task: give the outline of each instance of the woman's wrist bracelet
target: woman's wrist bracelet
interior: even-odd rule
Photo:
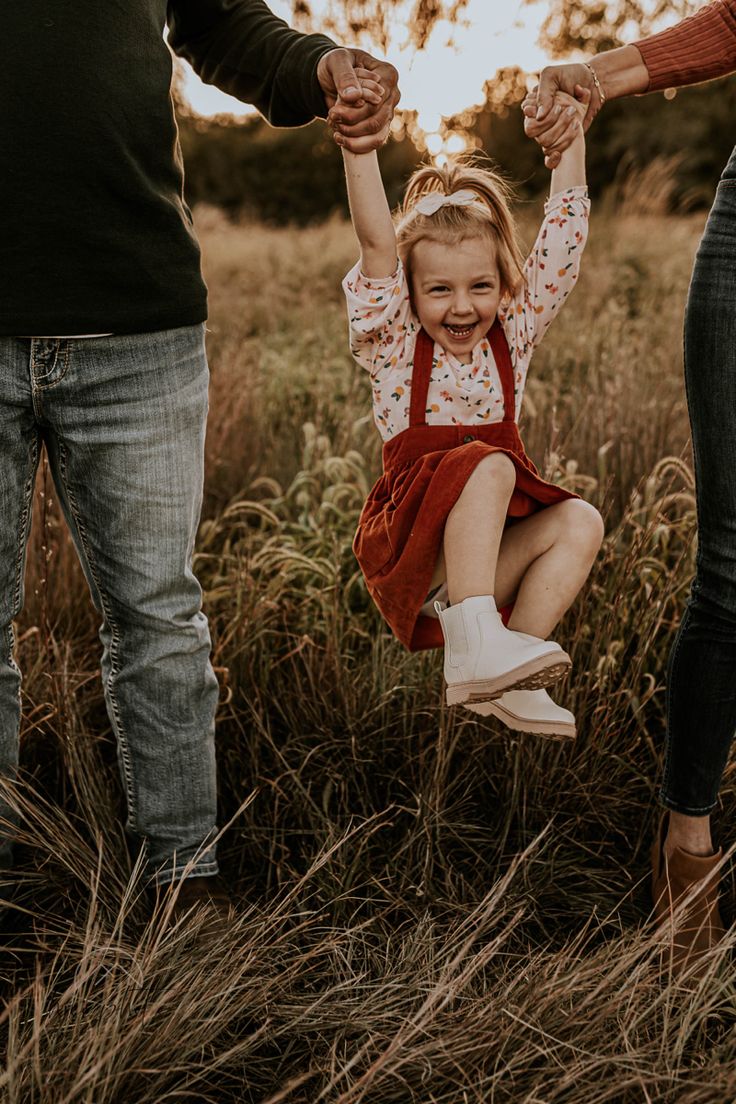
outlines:
[[[583,63],[592,75],[595,86],[600,98],[600,106],[602,107],[606,101],[606,96],[604,92],[598,76],[593,67],[588,63]]]

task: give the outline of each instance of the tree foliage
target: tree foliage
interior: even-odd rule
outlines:
[[[579,50],[590,54],[615,47],[654,31],[665,17],[682,18],[702,6],[704,0],[550,0],[548,13],[541,29],[540,44],[552,57],[562,57]],[[436,25],[443,20],[453,25],[463,18],[469,0],[327,0],[326,8],[315,11],[314,0],[292,0],[293,22],[305,30],[320,29],[344,42],[366,40],[385,51],[396,27],[408,29],[411,43],[417,50],[424,47]],[[529,5],[537,0],[524,0]]]
[[[553,58],[564,57],[576,51],[592,54],[616,47],[651,33],[656,30],[664,17],[683,18],[702,5],[702,0],[551,0],[549,10],[541,29],[539,44]],[[534,0],[526,0],[527,5]]]
[[[190,201],[215,203],[235,215],[243,213],[266,221],[307,223],[322,219],[337,209],[347,214],[341,158],[322,123],[295,130],[274,130],[258,117],[239,124],[226,118],[210,121],[196,117],[178,95],[177,102],[187,173],[187,191]],[[628,172],[639,172],[664,157],[672,167],[672,202],[683,208],[708,205],[732,144],[732,120],[736,111],[736,80],[730,78],[679,91],[674,100],[659,94],[613,101],[601,112],[589,134],[587,160],[591,193],[598,199]],[[463,134],[469,143],[490,154],[527,196],[544,192],[550,183],[538,147],[524,136],[519,105],[525,94],[527,75],[517,67],[507,67],[486,82],[483,106],[471,107],[444,122],[444,131]],[[686,15],[699,5],[691,0],[552,0],[542,35],[549,54],[562,57],[580,49],[590,54],[653,31],[663,15]],[[401,13],[412,13],[412,37],[419,49],[440,18],[457,22],[468,0],[330,0],[329,9],[310,25],[315,29],[330,29],[339,40],[354,41],[363,33],[374,41],[388,33]],[[398,201],[406,178],[422,156],[423,135],[415,112],[402,112],[395,140],[381,151],[382,171],[392,205]],[[308,0],[294,0],[295,13],[306,22],[313,19]]]
[[[201,119],[191,114],[179,115],[179,127],[186,172],[186,192],[189,203],[202,202],[218,206],[232,216],[243,216],[271,223],[304,225],[323,220],[335,211],[347,214],[347,207],[342,156],[323,123],[316,122],[304,127],[292,129],[271,128],[262,118],[254,116],[244,121],[235,121],[227,117]],[[380,151],[382,173],[392,206],[399,202],[403,184],[420,159],[420,154],[407,136],[401,141],[392,141]]]
[[[342,158],[321,122],[293,130],[272,128],[257,116],[240,123],[226,118],[206,120],[185,112],[178,117],[185,160],[188,200],[219,205],[233,215],[243,214],[275,223],[311,223],[338,211],[347,214]],[[680,90],[673,100],[661,94],[611,101],[596,119],[587,137],[587,165],[591,193],[597,202],[626,173],[637,172],[663,158],[672,162],[670,196],[676,208],[704,207],[710,203],[720,173],[729,156],[733,142],[731,122],[736,112],[736,80],[730,78]],[[485,103],[445,120],[445,131],[463,133],[471,144],[488,153],[514,182],[523,198],[543,193],[549,188],[549,174],[544,168],[538,146],[524,136],[520,106],[526,87],[524,72],[506,68],[486,83]],[[415,143],[422,137],[413,112],[405,112],[400,133],[380,153],[382,173],[392,207],[398,202],[408,175],[424,155]]]
[[[468,4],[468,0],[328,0],[326,10],[315,16],[312,0],[292,0],[293,23],[303,29],[318,29],[334,36],[338,41],[355,42],[365,38],[385,51],[396,27],[407,28],[412,46],[421,50],[426,44],[435,26],[441,21],[458,22]]]

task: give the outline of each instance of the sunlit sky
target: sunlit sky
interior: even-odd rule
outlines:
[[[520,0],[470,0],[464,14],[468,26],[451,27],[446,23],[438,24],[426,49],[418,54],[401,42],[399,33],[387,56],[399,69],[403,108],[419,110],[419,123],[426,132],[436,131],[441,115],[448,116],[483,100],[483,83],[501,67],[517,65],[530,72],[543,67],[546,58],[535,42],[548,5],[546,0],[524,5]],[[204,86],[190,69],[187,74],[186,93],[193,107],[203,115],[225,112],[242,115],[252,110],[211,86]],[[289,0],[269,0],[269,7],[288,22],[291,11]],[[317,15],[325,6],[323,0],[314,0],[313,9]],[[450,39],[455,47],[447,47]]]

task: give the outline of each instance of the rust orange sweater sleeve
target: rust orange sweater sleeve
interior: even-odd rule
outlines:
[[[736,0],[714,0],[699,11],[669,29],[634,43],[641,55],[650,77],[649,91],[703,82],[736,71]]]

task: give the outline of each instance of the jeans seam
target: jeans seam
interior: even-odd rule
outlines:
[[[44,383],[42,382],[55,372],[61,349],[58,349],[51,366],[42,376],[36,376],[33,371],[33,367],[36,363],[34,358],[32,364],[32,377],[34,389],[38,391],[43,391],[54,387],[59,383],[63,381],[67,373],[69,367],[71,356],[71,345],[69,341],[63,342],[63,360],[60,374],[51,383]]]
[[[17,548],[14,566],[14,581],[9,620],[3,631],[5,647],[4,651],[8,665],[15,674],[20,676],[21,672],[14,658],[15,640],[13,621],[20,609],[23,580],[23,564],[25,547],[27,540],[32,512],[32,497],[38,457],[38,436],[33,439],[30,452],[30,470],[25,484],[23,496],[23,508],[20,515],[17,533]],[[21,686],[19,681],[18,690],[18,703],[20,708],[21,698]]]
[[[667,808],[687,816],[699,816],[706,815],[713,811],[718,805],[717,801],[706,806],[685,806],[679,802],[672,801],[672,799],[661,793],[660,798],[661,803]]]
[[[671,652],[667,682],[669,691],[671,692],[672,672],[680,650],[689,615],[689,609],[686,608]],[[665,750],[664,768],[660,794],[664,796],[671,780],[671,753],[672,739],[671,724],[668,723],[666,727]]]
[[[135,779],[126,735],[114,689],[116,676],[120,673],[118,664],[120,636],[118,627],[112,614],[108,595],[101,583],[95,559],[91,551],[87,534],[76,499],[69,486],[67,475],[67,457],[63,442],[59,441],[59,473],[71,508],[92,576],[97,586],[104,615],[110,625],[111,633],[110,658],[110,672],[106,688],[114,719],[115,734],[119,742],[125,777],[129,816],[133,829],[137,830],[136,820],[138,807]]]
[[[17,550],[15,562],[15,581],[12,604],[11,619],[16,616],[20,604],[23,576],[22,569],[24,549],[30,524],[32,503],[32,495],[38,457],[38,438],[34,437],[30,454],[30,470],[24,489],[24,504],[19,521]]]

